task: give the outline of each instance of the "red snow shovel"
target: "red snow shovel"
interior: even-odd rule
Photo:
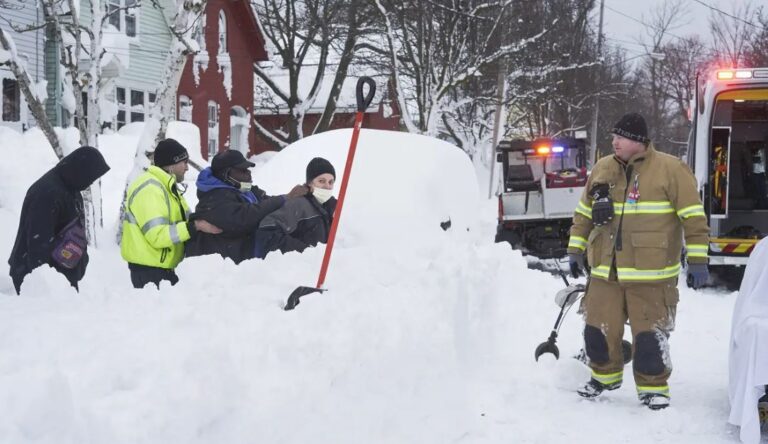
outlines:
[[[330,260],[335,239],[337,228],[340,220],[351,170],[354,158],[363,117],[374,96],[376,87],[375,82],[369,77],[360,77],[357,83],[356,90],[357,109],[351,141],[347,157],[338,200],[330,230],[319,276],[316,287],[310,287],[300,286],[291,293],[283,310],[293,310],[300,302],[300,298],[313,293],[326,291],[323,287]],[[365,84],[368,84],[368,92],[364,97],[363,90]]]

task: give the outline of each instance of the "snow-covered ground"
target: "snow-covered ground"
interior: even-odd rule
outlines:
[[[581,400],[573,389],[590,377],[587,368],[570,357],[581,348],[581,321],[574,311],[568,315],[560,335],[561,360],[546,356],[537,363],[533,360],[534,347],[547,338],[558,311],[553,295],[564,286],[557,276],[528,269],[526,260],[503,244],[493,244],[497,203],[483,199],[488,184],[477,185],[471,164],[457,148],[423,137],[363,130],[327,282],[328,293],[307,296],[296,310],[286,313],[280,308],[295,286],[315,283],[324,248],[235,265],[216,257],[193,258],[180,264],[178,286],[132,290],[127,268],[113,242],[116,213],[139,133],[129,131],[103,138],[102,149],[113,169],[103,178],[105,226],[78,294],[52,269],[44,266],[27,278],[19,298],[5,272],[0,276],[0,443],[362,443],[733,443],[738,435],[727,425],[727,348],[734,294],[713,290],[695,292],[682,285],[677,328],[670,341],[675,369],[671,380],[672,408],[654,413],[637,403],[629,367],[625,386],[594,402]],[[27,187],[56,162],[38,131],[20,135],[0,128],[0,257],[9,257],[18,222],[18,212]],[[350,131],[340,130],[306,139],[259,164],[254,181],[275,195],[303,180],[305,162],[317,154],[331,159],[341,177]],[[454,226],[445,233],[438,224],[450,217]],[[186,195],[194,206],[194,187]]]

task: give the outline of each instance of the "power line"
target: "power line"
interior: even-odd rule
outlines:
[[[653,25],[647,23],[635,17],[626,14],[607,5],[605,5],[606,8],[618,14],[636,22],[648,28],[652,29],[656,31],[664,31],[664,33],[669,35],[680,40],[685,40],[685,38],[675,34],[666,30],[663,30]]]
[[[632,41],[614,38],[613,37],[603,36],[604,39],[613,41],[636,46],[645,47],[645,45],[641,43],[635,42],[637,41]]]
[[[700,0],[692,0],[695,2],[721,14],[729,17],[741,22],[759,29],[764,29],[759,26],[755,24],[740,17],[735,16],[720,9],[716,7],[710,5]]]

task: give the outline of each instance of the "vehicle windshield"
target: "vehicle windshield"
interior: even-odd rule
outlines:
[[[544,173],[557,173],[569,170],[579,170],[582,166],[582,162],[581,157],[577,148],[564,148],[562,152],[545,155],[531,154],[526,154],[520,151],[509,152],[509,165],[521,165],[527,163],[531,165],[531,169],[536,180],[540,179]]]

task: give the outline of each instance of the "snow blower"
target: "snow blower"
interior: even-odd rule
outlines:
[[[556,359],[559,359],[559,349],[556,344],[557,337],[564,317],[577,300],[578,300],[586,293],[589,283],[589,277],[586,286],[583,284],[577,284],[571,285],[561,268],[558,265],[557,269],[567,288],[561,290],[556,294],[555,299],[556,304],[561,307],[553,328],[548,339],[536,347],[535,354],[536,362],[543,354],[550,353],[554,355]],[[625,365],[632,361],[632,347],[630,341],[622,340],[622,351]],[[578,359],[586,364],[587,360],[586,352],[583,348],[574,358]]]
[[[322,288],[328,268],[338,226],[340,219],[356,149],[359,135],[365,111],[373,99],[376,88],[375,82],[369,77],[359,77],[356,87],[357,110],[349,149],[347,157],[338,200],[330,229],[327,243],[316,287],[299,286],[289,296],[283,310],[293,310],[299,303],[301,297],[317,292],[321,293],[327,290]],[[369,92],[364,96],[363,89],[366,84]]]

